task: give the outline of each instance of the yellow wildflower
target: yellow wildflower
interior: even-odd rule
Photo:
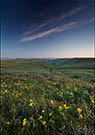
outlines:
[[[83,119],[83,115],[81,113],[79,116],[80,119]]]
[[[30,103],[31,102],[34,100],[30,99]]]
[[[67,107],[65,103],[64,106],[65,109]]]
[[[77,108],[77,110],[79,113],[82,112],[81,108]]]
[[[71,97],[73,94],[71,91],[70,93]]]
[[[29,106],[32,107],[33,103],[30,103]]]
[[[9,125],[10,125],[10,124],[9,120],[6,124]]]
[[[67,106],[66,109],[69,109],[70,107],[71,106]]]
[[[46,123],[46,121],[44,121],[43,120],[42,125],[45,125]]]
[[[52,116],[52,112],[51,113],[50,111],[49,116]]]
[[[23,126],[27,125],[26,124],[26,120],[27,121],[25,117],[23,121]]]
[[[7,84],[4,86],[7,87]]]
[[[78,89],[76,88],[74,88],[74,89],[76,93]]]
[[[64,104],[64,108],[67,109],[71,108],[69,107],[71,106],[66,106],[68,105]]]
[[[91,101],[94,105],[95,102],[95,101],[94,101],[92,96],[90,96]]]
[[[52,103],[50,104],[54,104],[54,101],[53,100],[49,101]]]
[[[93,99],[91,95],[90,98],[91,99]]]
[[[46,110],[42,110],[42,113],[46,112],[44,111]]]
[[[5,90],[5,94],[6,93],[9,91]]]
[[[63,92],[59,93],[62,95],[63,95]]]
[[[40,116],[39,119],[40,120],[44,117],[42,116]]]
[[[92,98],[91,102],[94,104],[95,102]]]
[[[60,109],[58,110],[62,110],[62,106],[57,107]]]

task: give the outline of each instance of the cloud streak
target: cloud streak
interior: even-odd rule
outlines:
[[[31,41],[36,39],[41,38],[53,33],[58,32],[64,31],[68,29],[69,29],[76,24],[79,24],[77,22],[73,22],[71,23],[66,24],[63,26],[59,26],[46,31],[38,33],[34,35],[25,37],[20,40],[23,41]]]
[[[37,39],[42,38],[46,36],[51,34],[60,32],[68,30],[74,28],[78,27],[82,24],[84,24],[84,23],[84,19],[82,22],[81,18],[80,18],[76,20],[76,18],[72,20],[71,20],[68,18],[74,15],[74,16],[78,15],[76,14],[79,13],[86,8],[88,7],[77,7],[77,8],[67,13],[63,14],[59,15],[61,16],[50,18],[46,23],[46,21],[43,23],[39,24],[39,23],[32,26],[29,26],[27,31],[22,34],[22,38],[19,40],[22,42],[28,41],[32,41]],[[90,19],[86,22],[85,23],[88,23],[94,20],[92,19]]]
[[[77,7],[76,9],[72,9],[74,10],[67,12],[69,13],[61,14],[60,16],[54,17],[51,19],[50,18],[47,22],[45,21],[44,23],[40,24],[36,24],[32,26],[29,26],[28,30],[24,33],[21,35],[25,36],[36,32],[39,31],[39,30],[45,28],[43,27],[52,26],[50,27],[56,26],[59,22],[63,21],[64,23],[64,19],[70,16],[74,15],[82,10],[86,8],[87,7]]]

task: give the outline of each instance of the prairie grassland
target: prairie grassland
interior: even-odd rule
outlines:
[[[9,61],[2,64],[1,77],[1,87],[0,96],[1,100],[0,109],[1,107],[0,115],[1,119],[0,126],[0,133],[3,135],[94,135],[95,133],[94,129],[95,117],[95,86],[94,67],[92,62],[90,63],[91,59],[87,64],[87,61],[83,63],[76,62],[66,63],[65,64],[59,61],[37,60],[18,60],[14,62]]]

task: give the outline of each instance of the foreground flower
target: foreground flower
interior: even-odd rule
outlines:
[[[77,110],[79,113],[83,111],[82,110],[81,108],[77,108]]]
[[[62,95],[63,95],[63,92],[59,93]]]
[[[57,107],[60,109],[58,110],[62,110],[62,106]]]
[[[23,126],[27,125],[26,124],[26,120],[27,121],[25,117],[23,121]]]
[[[33,103],[30,103],[29,106],[32,107]]]
[[[44,111],[46,110],[42,110],[42,113],[46,112]]]
[[[44,117],[42,116],[40,116],[39,119],[40,120]]]
[[[70,93],[71,97],[73,94],[71,91]]]
[[[83,119],[83,115],[81,113],[79,116],[80,119]]]
[[[34,100],[30,99],[30,103],[31,102]]]
[[[9,91],[5,90],[5,94],[6,93]]]
[[[91,101],[93,98],[91,95],[90,97]]]
[[[71,106],[66,106],[68,105],[64,104],[64,108],[67,109],[71,108],[69,107]]]
[[[52,112],[51,113],[50,111],[49,116],[52,116]]]
[[[67,107],[65,103],[64,106],[65,109]]]
[[[90,96],[90,99],[93,105],[95,102],[95,101],[94,101],[92,96]]]
[[[93,105],[95,102],[93,99],[91,101]]]
[[[75,88],[75,90],[74,88],[75,92],[79,89]]]
[[[9,120],[6,124],[9,125],[10,125],[10,124]]]
[[[50,104],[54,104],[54,101],[53,100],[49,101],[52,103]]]
[[[44,121],[43,120],[42,125],[46,125],[46,121]]]

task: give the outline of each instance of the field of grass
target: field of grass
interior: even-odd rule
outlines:
[[[0,114],[0,131],[1,135],[95,135],[94,125],[95,121],[95,59],[87,58],[78,59],[77,57],[73,59],[27,59],[5,60],[1,60],[1,85],[0,96],[1,100],[0,109],[1,109]]]

